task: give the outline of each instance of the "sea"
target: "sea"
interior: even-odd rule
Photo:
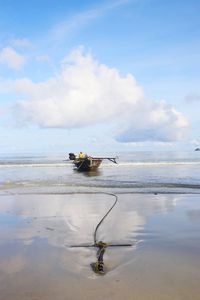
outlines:
[[[0,192],[5,191],[12,193],[37,192],[55,193],[103,191],[122,193],[200,193],[200,152],[196,151],[184,152],[174,152],[135,152],[113,153],[104,153],[103,157],[117,157],[117,164],[105,159],[97,171],[85,173],[77,172],[72,162],[68,160],[68,154],[41,154],[33,155],[27,154],[19,155],[0,155]],[[103,154],[95,154],[98,157]]]

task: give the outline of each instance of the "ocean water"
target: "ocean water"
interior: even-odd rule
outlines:
[[[36,192],[57,193],[97,191],[110,191],[120,193],[200,193],[200,152],[190,151],[192,152],[139,152],[106,154],[105,157],[112,156],[117,156],[117,165],[107,160],[103,161],[100,167],[96,172],[82,173],[75,171],[71,161],[64,161],[69,158],[65,155],[28,155],[8,156],[4,155],[0,156],[0,191],[6,190],[14,193],[25,192]]]

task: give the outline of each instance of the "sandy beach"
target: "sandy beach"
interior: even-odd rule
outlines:
[[[0,195],[0,300],[49,299],[133,299],[199,299],[200,288],[199,284],[200,272],[200,242],[199,238],[200,222],[200,203],[198,195],[155,194],[118,194],[118,202],[111,212],[99,228],[96,239],[109,243],[131,243],[131,247],[108,247],[104,256],[106,273],[103,277],[94,273],[89,264],[96,261],[96,248],[71,248],[71,245],[92,244],[95,227],[114,201],[113,197],[105,194],[86,193],[62,194],[9,194]]]

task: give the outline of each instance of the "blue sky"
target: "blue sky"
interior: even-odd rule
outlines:
[[[200,21],[199,16],[200,2],[196,0],[187,1],[173,0],[123,0],[101,1],[32,0],[28,1],[0,0],[0,142],[1,146],[0,153],[41,152],[59,152],[84,150],[89,152],[160,149],[193,149],[200,145],[200,122],[199,118],[200,98]]]

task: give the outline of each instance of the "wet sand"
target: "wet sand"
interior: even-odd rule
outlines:
[[[199,237],[200,227],[200,200],[199,195],[147,194],[118,194],[118,202],[111,212],[99,228],[96,239],[109,243],[131,243],[132,247],[108,247],[104,256],[107,273],[103,276],[95,274],[90,267],[90,263],[96,261],[96,248],[71,248],[70,245],[92,244],[95,227],[114,201],[112,196],[100,194],[46,194],[8,195],[3,193],[0,197],[0,300],[19,300],[32,299],[36,300],[95,299],[199,299],[200,291],[200,241]]]

